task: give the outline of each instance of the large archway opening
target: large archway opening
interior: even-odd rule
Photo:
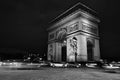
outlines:
[[[67,58],[67,52],[66,45],[63,45],[61,49],[61,60],[62,62],[66,62]]]
[[[91,39],[87,39],[87,55],[88,61],[93,61],[94,59],[94,50],[93,52],[94,45],[94,41]]]

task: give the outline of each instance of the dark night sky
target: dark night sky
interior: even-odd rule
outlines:
[[[3,54],[14,54],[14,56],[17,52],[17,55],[21,53],[22,54],[24,50],[30,51],[30,50],[34,52],[35,51],[42,54],[43,53],[48,52],[46,51],[47,47],[47,33],[46,29],[48,26],[47,24],[54,18],[75,4],[80,1],[89,7],[97,11],[99,15],[101,22],[99,25],[100,39],[101,54],[102,58],[114,60],[120,60],[120,40],[119,33],[120,35],[119,26],[119,9],[119,4],[117,0],[2,0],[0,3],[0,16],[1,20],[0,29],[0,53]]]

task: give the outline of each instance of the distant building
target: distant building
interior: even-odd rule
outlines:
[[[96,13],[91,9],[87,7],[80,3],[76,4],[76,5],[69,9],[59,16],[52,21],[51,22],[52,25],[48,28],[48,48],[47,59],[51,61],[58,62],[70,62],[91,61],[99,61],[100,59],[99,39],[98,30],[98,23],[101,21],[96,17]]]

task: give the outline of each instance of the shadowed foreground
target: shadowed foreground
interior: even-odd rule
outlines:
[[[42,68],[38,70],[13,70],[7,69],[9,70],[1,69],[0,70],[0,80],[119,80],[120,78],[120,74],[118,73],[109,73],[105,72],[102,70],[93,69],[83,68]]]

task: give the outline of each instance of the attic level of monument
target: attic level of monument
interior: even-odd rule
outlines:
[[[92,23],[92,21],[95,22],[100,22],[100,20],[98,18],[97,12],[96,12],[93,10],[87,7],[84,7],[86,6],[80,3],[77,4],[66,11],[62,13],[62,14],[55,18],[51,21],[49,22],[52,27],[50,27],[46,30],[51,30],[51,28],[53,28],[58,25],[58,26],[62,25],[61,21],[62,21],[64,25],[65,21],[67,21],[72,20],[69,18],[77,18],[81,16],[86,18],[90,20]]]

